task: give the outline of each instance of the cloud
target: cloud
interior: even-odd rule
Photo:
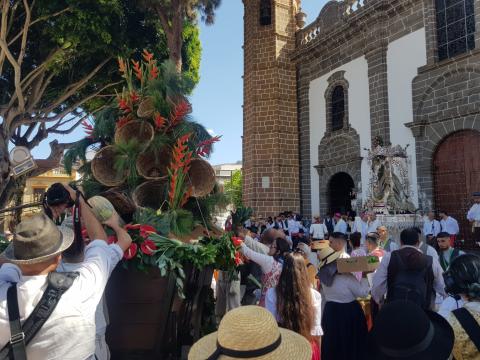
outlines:
[[[215,131],[212,129],[207,129],[207,131],[212,137],[216,135]]]

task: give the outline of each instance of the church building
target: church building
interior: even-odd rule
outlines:
[[[469,237],[466,216],[473,191],[480,191],[480,0],[358,0],[330,1],[323,8],[315,21],[305,27],[300,0],[243,0],[245,8],[244,23],[244,121],[243,150],[244,202],[262,216],[269,216],[285,210],[298,211],[307,216],[335,211],[360,210],[366,208],[375,191],[371,182],[380,180],[374,170],[374,159],[385,159],[384,151],[392,156],[392,165],[398,157],[404,160],[403,179],[398,180],[388,164],[381,169],[381,176],[393,181],[385,185],[392,197],[409,204],[407,211],[434,209],[443,209],[459,220],[464,239]]]

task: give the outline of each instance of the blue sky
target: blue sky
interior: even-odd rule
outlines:
[[[213,164],[229,163],[241,160],[242,152],[241,138],[242,134],[243,72],[243,53],[242,49],[243,39],[243,4],[241,0],[224,0],[217,13],[215,24],[210,26],[201,25],[200,37],[202,45],[201,79],[190,99],[193,107],[193,117],[215,135],[222,135],[222,141],[216,145],[210,161]],[[318,15],[326,0],[302,0],[302,9],[307,15],[307,23],[312,22]],[[46,158],[49,153],[48,140],[33,151],[34,158]],[[57,138],[61,142],[76,141],[83,136],[83,130],[79,129],[70,135]]]

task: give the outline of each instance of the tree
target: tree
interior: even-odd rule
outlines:
[[[165,33],[169,51],[169,57],[175,64],[178,72],[182,71],[182,36],[185,24],[189,21],[194,21],[199,14],[201,18],[206,24],[213,24],[215,16],[215,11],[219,6],[222,0],[142,0],[142,6],[155,12]]]
[[[81,124],[84,119],[95,114],[109,104],[110,100],[120,88],[121,79],[118,75],[116,57],[120,55],[127,57],[141,53],[143,48],[148,48],[159,59],[166,59],[168,55],[167,42],[156,15],[139,8],[134,0],[0,0],[0,207],[4,207],[11,199],[16,189],[25,183],[26,176],[20,179],[11,178],[8,157],[9,145],[24,146],[31,150],[37,146],[50,135],[68,135]],[[197,27],[187,22],[183,28],[188,30],[187,43],[184,51],[193,57],[183,69],[191,76],[192,87],[198,79],[200,48]],[[58,164],[65,149],[71,148],[75,144],[64,144],[53,140],[48,164]]]
[[[236,208],[240,208],[243,206],[242,197],[242,174],[241,170],[237,170],[232,173],[231,179],[224,184],[224,189],[225,193],[230,201]]]

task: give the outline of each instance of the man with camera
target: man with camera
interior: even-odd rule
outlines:
[[[95,347],[95,313],[102,296],[111,271],[120,260],[124,252],[131,245],[131,238],[125,233],[121,232],[117,243],[108,246],[106,233],[82,196],[68,185],[63,185],[71,201],[77,204],[91,242],[85,249],[83,259],[74,272],[59,273],[55,271],[61,262],[63,252],[76,245],[74,232],[65,226],[57,227],[46,214],[35,215],[17,225],[12,242],[5,252],[7,262],[0,269],[0,359],[26,359],[33,360],[56,359],[94,359]],[[71,203],[64,203],[49,204],[47,208],[53,218],[58,218]]]

